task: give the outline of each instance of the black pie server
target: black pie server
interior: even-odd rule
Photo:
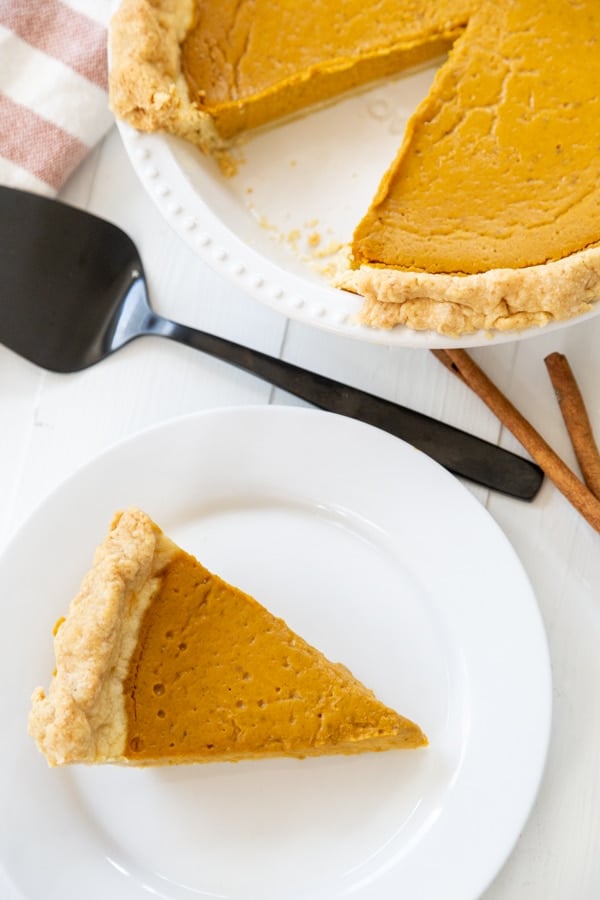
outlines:
[[[134,243],[121,229],[106,221],[58,201],[0,185],[0,343],[41,367],[59,373],[76,372],[101,361],[136,337],[152,335],[172,339],[234,365],[322,409],[361,420],[401,438],[430,456],[452,473],[517,498],[532,500],[544,479],[541,469],[530,461],[430,417],[249,348],[166,319],[151,309],[142,263]]]

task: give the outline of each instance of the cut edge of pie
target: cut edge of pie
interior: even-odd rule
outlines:
[[[369,263],[355,264],[351,244],[339,253],[335,265],[329,267],[328,276],[333,286],[359,296],[363,302],[356,321],[368,327],[387,330],[401,325],[417,331],[433,331],[452,338],[481,331],[515,332],[581,316],[596,308],[600,292],[600,246],[589,246],[562,258],[516,268],[492,268],[472,274],[422,272]],[[111,23],[110,107],[118,117],[144,132],[164,131],[187,140],[218,161],[225,173],[236,170],[227,151],[233,142],[221,135],[211,114],[197,107],[190,98],[181,63],[181,43],[193,24],[195,0],[123,0]]]
[[[214,575],[168,538],[147,514],[134,507],[116,515],[66,615],[55,627],[54,644],[56,663],[49,690],[39,687],[33,693],[28,730],[50,765],[109,763],[139,765],[233,761],[278,756],[300,757],[417,748],[429,743],[419,726],[383,704],[343,666],[329,661],[251,597]]]

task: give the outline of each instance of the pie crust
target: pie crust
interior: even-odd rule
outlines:
[[[124,0],[112,20],[110,34],[110,50],[111,64],[109,76],[110,106],[117,115],[139,130],[148,132],[163,131],[176,135],[194,144],[206,153],[215,154],[226,150],[228,143],[221,138],[210,115],[199,109],[190,101],[186,82],[181,69],[181,44],[193,21],[195,0]]]
[[[361,295],[365,300],[359,316],[362,323],[375,328],[390,329],[397,325],[404,325],[415,330],[433,330],[441,334],[454,337],[481,330],[505,332],[516,331],[569,319],[592,311],[600,296],[600,247],[592,247],[560,260],[518,269],[494,269],[479,273],[466,275],[408,272],[396,269],[363,265],[354,270],[349,263],[339,266],[334,280],[337,286]]]
[[[137,641],[143,617],[160,585],[159,573],[179,549],[158,530],[147,516],[136,510],[129,510],[124,516],[116,515],[108,535],[96,551],[92,567],[86,575],[65,619],[60,621],[56,629],[54,642],[56,665],[48,694],[40,686],[33,694],[28,730],[52,766],[75,762],[94,762],[105,759],[119,761],[123,756],[127,735],[127,718],[122,688]]]
[[[386,330],[401,324],[415,330],[432,330],[451,338],[481,330],[511,332],[573,318],[591,311],[600,296],[600,246],[593,240],[587,247],[555,260],[512,268],[493,268],[474,273],[413,271],[383,264],[354,263],[350,247],[340,257],[336,272],[330,280],[338,287],[362,296],[364,302],[358,318],[365,325]],[[117,116],[143,131],[164,131],[180,136],[220,160],[225,171],[230,140],[219,135],[213,117],[191,101],[181,65],[181,44],[194,19],[195,0],[123,0],[111,24],[111,55],[110,92],[111,106]]]

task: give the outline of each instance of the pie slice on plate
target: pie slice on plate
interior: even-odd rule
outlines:
[[[449,51],[429,93],[409,121],[403,141],[340,262],[334,283],[365,298],[360,319],[370,326],[388,328],[400,324],[455,336],[483,329],[509,331],[566,319],[588,312],[600,297],[600,48],[597,0],[376,0],[330,0],[310,5],[298,0],[122,0],[111,26],[111,105],[117,115],[143,131],[168,131],[219,157],[238,136],[300,111]]]
[[[423,747],[428,741],[419,727],[383,704],[341,664],[331,662],[247,594],[220,579],[171,541],[146,514],[134,508],[116,516],[65,618],[55,628],[56,667],[47,693],[40,687],[33,694],[28,730],[52,766],[74,763],[109,763],[148,765],[225,761],[278,756],[301,757]]]

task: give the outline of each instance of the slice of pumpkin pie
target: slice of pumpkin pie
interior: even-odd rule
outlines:
[[[48,693],[39,687],[33,694],[28,730],[52,766],[74,763],[108,763],[147,765],[219,761],[278,756],[301,757],[420,747],[428,742],[419,727],[383,704],[341,664],[331,662],[250,596],[219,578],[171,541],[145,513],[133,508],[116,516],[66,616],[55,628],[56,667]]]

